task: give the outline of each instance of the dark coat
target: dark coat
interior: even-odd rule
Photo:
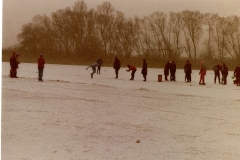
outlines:
[[[222,70],[221,70],[223,75],[228,75],[228,67],[225,65],[223,65]]]
[[[185,64],[184,68],[184,72],[187,73],[192,73],[191,63],[186,63],[188,64]]]
[[[17,69],[18,67],[18,62],[15,56],[15,53],[13,53],[13,55],[10,59],[10,65],[11,69]]]
[[[164,75],[168,76],[169,74],[170,65],[169,61],[166,65],[165,63],[164,71]]]
[[[145,62],[143,62],[142,71],[141,73],[144,75],[147,75],[147,63]]]
[[[170,66],[170,73],[173,74],[176,72],[176,64],[175,63],[171,63]]]
[[[222,68],[220,65],[217,65],[213,67],[214,72],[217,76],[219,74]]]
[[[121,66],[121,64],[120,60],[116,57],[114,62],[113,67],[115,70],[119,70]]]
[[[237,66],[234,71],[235,78],[236,77],[240,77],[240,67],[238,66]]]

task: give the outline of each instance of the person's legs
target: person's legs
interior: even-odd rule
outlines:
[[[217,73],[216,75],[215,73],[214,80],[215,85],[216,83]]]
[[[131,75],[131,79],[129,80],[134,80],[134,76],[136,71],[132,71]]]
[[[39,69],[39,74],[38,78],[41,82],[43,75],[43,68],[39,68],[38,71]]]
[[[143,73],[144,81],[146,81],[146,75],[144,74]]]
[[[115,69],[116,77],[117,79],[118,77],[118,69]]]
[[[237,86],[240,86],[240,76],[238,76],[237,78],[236,76]]]

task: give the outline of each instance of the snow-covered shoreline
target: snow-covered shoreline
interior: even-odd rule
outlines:
[[[228,85],[213,84],[213,70],[208,70],[206,77],[206,86],[198,85],[199,76],[197,71],[193,71],[192,78],[192,83],[185,83],[183,70],[177,70],[177,82],[157,82],[157,74],[163,74],[163,69],[149,69],[147,82],[143,82],[140,68],[136,71],[135,81],[129,81],[130,73],[126,72],[124,67],[120,69],[119,79],[115,79],[115,74],[113,68],[103,66],[101,75],[95,74],[92,80],[90,77],[91,69],[85,70],[86,66],[51,65],[47,63],[43,78],[45,82],[37,82],[37,64],[20,64],[18,73],[19,79],[9,79],[9,63],[2,63],[2,159],[101,159],[208,159],[240,159],[240,87],[233,85],[230,72],[228,78]],[[141,143],[136,143],[138,139]]]

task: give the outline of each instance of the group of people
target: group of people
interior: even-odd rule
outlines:
[[[169,61],[165,64],[164,71],[165,81],[169,81],[168,79],[169,71],[170,73],[170,81],[176,81],[175,75],[176,71],[176,65],[174,61]]]
[[[222,66],[221,67],[220,63],[213,67],[214,75],[214,84],[218,78],[218,83],[220,84],[227,85],[228,68],[226,64],[224,62]],[[164,69],[165,81],[169,81],[168,78],[170,72],[170,81],[176,81],[176,63],[173,61],[168,61],[165,65]],[[19,57],[19,53],[17,53],[13,52],[12,56],[10,59],[10,77],[13,78],[18,78],[17,75],[17,70],[19,66],[20,63],[18,59]],[[102,58],[99,58],[96,62],[86,68],[86,70],[91,67],[93,72],[91,73],[91,77],[92,79],[95,72],[96,74],[96,66],[97,68],[97,74],[100,74],[101,70],[102,65],[103,67],[103,62]],[[38,59],[38,79],[39,81],[43,81],[42,76],[43,78],[43,72],[45,63],[45,59],[43,58],[43,54],[40,54],[40,56]],[[185,81],[187,83],[191,83],[192,66],[189,60],[187,60],[185,66],[184,65]],[[204,61],[202,61],[199,73],[200,76],[199,85],[206,85],[205,81],[205,77],[207,69],[205,65]],[[240,64],[234,69],[234,74],[232,78],[236,78],[237,79],[233,82],[239,86],[240,86]],[[113,67],[115,70],[116,77],[114,78],[118,78],[118,74],[121,67],[121,63],[117,56],[116,56],[113,65]],[[147,81],[147,75],[148,69],[146,59],[143,59],[142,69],[141,74],[142,74],[144,79],[143,81]],[[135,66],[128,64],[127,67],[128,67],[127,72],[131,71],[131,76],[130,80],[134,80],[135,72],[136,74],[137,69]],[[222,78],[220,78],[220,73],[222,74]]]
[[[103,63],[103,61],[101,58],[99,59],[94,63],[87,67],[86,70],[91,67],[93,72],[91,73],[91,77],[92,79],[95,72],[96,74],[96,67],[98,67],[97,73],[101,74],[100,73],[101,67]],[[114,64],[113,62],[113,67],[115,70],[116,77],[114,78],[118,78],[118,74],[121,67],[121,63],[119,59],[117,58],[119,57],[115,57]],[[143,59],[142,73],[144,80],[142,81],[147,81],[147,66],[146,59]],[[128,69],[127,72],[131,71],[131,76],[130,80],[134,80],[135,73],[137,70],[138,69],[134,66],[129,64],[127,65]]]
[[[17,75],[17,70],[19,67],[19,63],[20,65],[19,59],[18,59],[20,54],[18,53],[13,52],[12,57],[10,59],[10,77],[13,78],[18,78]],[[38,79],[39,81],[43,81],[42,76],[43,78],[43,72],[45,63],[45,59],[44,59],[42,54],[40,54],[40,57],[38,59]]]
[[[220,63],[213,67],[214,75],[214,83],[216,83],[216,79],[218,78],[219,85],[220,84],[227,85],[228,68],[224,62],[222,66],[221,67]],[[170,81],[176,81],[175,72],[176,74],[176,65],[174,61],[168,61],[165,65],[164,69],[165,81],[168,81],[169,71],[170,73]],[[185,82],[187,83],[191,82],[192,66],[189,60],[187,60],[185,65],[184,68],[185,78]],[[199,85],[206,85],[205,81],[205,77],[207,69],[205,64],[203,60],[201,63],[199,74],[200,76]],[[237,79],[233,82],[237,84],[237,86],[240,86],[240,64],[235,68],[233,77],[231,78],[235,78]],[[220,73],[222,74],[222,78],[221,78],[220,77]],[[220,82],[220,78],[221,80]]]

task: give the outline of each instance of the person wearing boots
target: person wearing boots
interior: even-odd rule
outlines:
[[[185,79],[186,83],[191,82],[191,75],[192,71],[191,64],[189,61],[190,60],[187,60],[185,66],[184,65]]]
[[[103,60],[101,58],[97,60],[98,65],[99,63],[97,70],[97,74],[100,74],[101,68],[103,65]]]
[[[176,81],[175,75],[176,71],[176,65],[174,61],[172,61],[170,65],[170,81]]]
[[[240,86],[240,64],[235,68],[234,72],[234,76],[236,77],[236,79],[237,86]]]
[[[200,79],[199,84],[202,85],[206,85],[205,82],[206,68],[205,63],[204,65],[204,61],[201,62],[200,72],[199,70]]]
[[[219,85],[220,83],[220,75],[221,67],[220,62],[219,64],[213,67],[215,77],[214,75],[214,83],[216,83],[216,79],[218,78]]]
[[[144,80],[142,81],[146,81],[147,71],[147,66],[146,59],[143,59],[143,61],[142,72],[141,73],[143,74]]]
[[[45,63],[45,59],[44,59],[42,54],[40,54],[40,57],[38,59],[38,74],[39,72],[38,77],[39,81],[44,81],[42,80],[44,67]]]
[[[128,66],[127,64],[128,70],[126,70],[127,72],[132,71],[131,75],[131,79],[129,80],[134,80],[134,76],[137,69],[136,68],[136,67],[128,64]]]
[[[168,81],[168,77],[170,68],[170,65],[171,61],[168,61],[165,65],[164,69],[165,81]]]
[[[96,67],[100,65],[96,62],[97,63],[94,63],[86,68],[86,70],[91,67],[93,72],[91,74],[91,78],[93,78],[93,74],[96,73]]]
[[[222,84],[225,85],[227,84],[228,68],[224,62],[223,64],[221,72],[222,70]]]
[[[114,78],[118,78],[118,72],[121,66],[121,62],[120,61],[116,56],[114,62],[113,67],[115,70],[116,77]]]
[[[16,57],[16,53],[14,52],[13,51],[12,57],[10,59],[10,68],[11,66],[10,73],[10,77],[13,78],[17,78],[16,74],[18,66],[18,62]]]

